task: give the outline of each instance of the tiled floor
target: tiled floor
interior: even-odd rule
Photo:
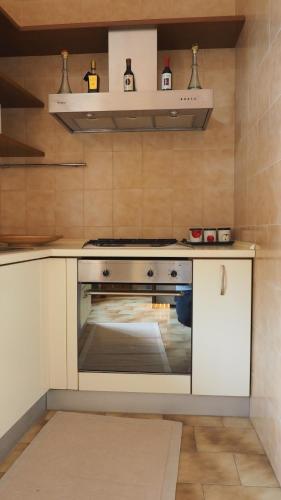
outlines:
[[[179,469],[176,500],[281,500],[281,490],[257,436],[248,419],[242,418],[172,415],[136,414],[128,413],[110,413],[110,415],[144,418],[161,418],[180,421],[183,423],[183,429]],[[45,424],[56,413],[50,410],[44,417],[27,432],[6,459],[0,466],[0,477],[4,474]]]

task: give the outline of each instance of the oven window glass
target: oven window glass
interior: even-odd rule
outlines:
[[[79,371],[94,372],[179,374],[191,374],[192,302],[192,286],[187,284],[178,286],[172,285],[92,284],[79,284],[79,313],[78,362]]]

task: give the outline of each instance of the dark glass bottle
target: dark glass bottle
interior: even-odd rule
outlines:
[[[128,58],[126,60],[126,70],[124,74],[123,85],[124,91],[135,91],[135,78],[131,68],[131,60],[132,59]]]
[[[164,68],[162,72],[161,79],[161,90],[171,90],[172,88],[172,72],[170,68],[170,61],[169,57],[165,57],[164,60]]]
[[[84,77],[84,81],[86,81],[88,85],[88,92],[90,93],[95,92],[99,92],[99,86],[100,80],[99,76],[96,71],[96,63],[94,59],[91,62],[91,67],[90,71],[87,72]]]

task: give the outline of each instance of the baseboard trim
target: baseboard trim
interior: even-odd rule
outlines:
[[[47,408],[51,410],[81,411],[122,412],[180,414],[234,416],[249,417],[249,397],[213,397],[207,396],[152,394],[83,391],[61,390],[50,390],[47,395]]]
[[[8,454],[11,449],[15,446],[22,436],[42,414],[46,411],[47,405],[47,395],[45,394],[10,428],[0,439],[0,461]]]

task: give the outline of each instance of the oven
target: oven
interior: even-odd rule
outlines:
[[[130,390],[138,392],[151,392],[161,384],[162,392],[181,392],[189,393],[191,370],[192,328],[192,259],[128,259],[79,259],[78,264],[78,358],[79,388],[101,390]],[[118,380],[123,382],[118,387]]]

